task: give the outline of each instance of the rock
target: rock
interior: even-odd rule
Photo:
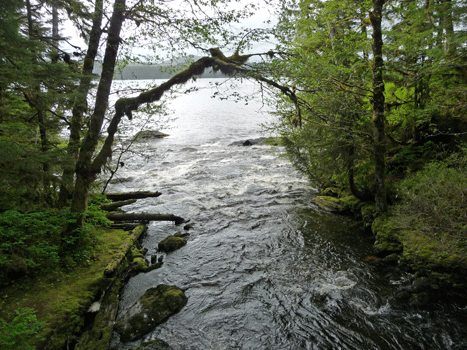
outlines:
[[[428,293],[424,292],[423,293],[415,294],[413,294],[409,302],[411,306],[422,307],[427,305],[430,299]]]
[[[157,139],[169,136],[169,135],[156,130],[145,130],[138,132],[135,136],[136,139],[142,140],[146,140]]]
[[[321,191],[320,195],[323,196],[335,197],[337,198],[339,194],[339,190],[335,188],[328,187]]]
[[[181,247],[185,246],[187,242],[185,238],[170,235],[158,243],[158,248],[160,251],[167,252],[171,252],[181,248]]]
[[[149,288],[146,292],[136,303],[132,305],[126,313],[115,325],[115,330],[120,336],[121,341],[125,342],[137,340],[154,329],[158,325],[166,321],[169,317],[178,312],[187,304],[187,298],[183,291],[175,286],[160,285],[155,288]]]
[[[399,253],[403,251],[403,246],[400,240],[400,229],[394,225],[392,221],[389,220],[383,215],[377,218],[376,218],[372,225],[372,231],[375,236],[375,247],[380,254],[385,255],[390,255],[394,253]]]
[[[412,288],[413,292],[419,292],[423,290],[425,290],[429,288],[431,283],[430,279],[426,277],[419,277],[415,279],[412,284]]]
[[[143,258],[141,257],[138,257],[134,258],[131,264],[131,270],[135,272],[145,272],[149,266],[148,262]]]
[[[194,223],[190,223],[184,226],[184,230],[188,231],[189,230],[193,228],[194,227]]]
[[[399,262],[400,257],[399,256],[397,253],[394,253],[387,256],[382,259],[382,263],[386,264],[387,265],[396,266]]]
[[[169,346],[166,342],[160,339],[155,339],[150,341],[132,348],[129,350],[173,350],[173,348]]]
[[[263,145],[269,143],[273,143],[270,141],[274,139],[270,138],[261,137],[259,138],[254,139],[250,139],[243,141],[237,141],[230,144],[230,146],[246,146],[259,145]]]
[[[157,256],[158,255],[155,254],[151,255],[151,264],[155,264],[153,263],[157,262]]]

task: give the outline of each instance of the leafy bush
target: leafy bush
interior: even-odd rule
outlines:
[[[0,250],[1,254],[0,265],[3,269],[7,269],[8,265],[11,261],[11,257],[15,255],[22,257],[26,261],[28,270],[47,270],[56,266],[59,260],[60,234],[62,229],[72,218],[70,214],[66,212],[50,211],[38,212],[25,214],[12,210],[0,214]]]
[[[400,182],[398,194],[401,200],[400,204],[395,206],[392,213],[403,227],[423,233],[427,236],[437,239],[445,247],[464,246],[467,241],[467,179],[465,175],[467,170],[467,156],[457,154],[442,162],[429,163],[423,170]]]
[[[45,325],[41,322],[37,321],[35,314],[35,310],[28,308],[24,308],[16,311],[16,315],[10,323],[0,318],[0,348],[14,350],[23,350],[34,349],[28,343],[29,339],[42,329]]]
[[[64,235],[64,230],[76,221],[76,217],[68,211],[49,210],[40,212],[26,213],[10,210],[0,214],[0,268],[4,274],[0,278],[6,280],[8,272],[18,265],[22,268],[22,263],[30,276],[40,271],[50,271],[56,269],[63,258],[67,257],[78,263],[88,260],[92,252],[94,235],[96,227],[107,226],[111,223],[106,217],[104,212],[100,210],[100,205],[105,201],[105,197],[100,196],[91,200],[85,225],[73,231],[72,235]]]

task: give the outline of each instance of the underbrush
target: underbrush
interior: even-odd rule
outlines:
[[[13,280],[26,276],[33,277],[39,274],[57,270],[63,267],[67,269],[87,261],[91,255],[95,239],[94,234],[96,227],[108,226],[110,221],[105,217],[105,213],[100,210],[100,206],[105,199],[104,197],[98,197],[91,200],[85,225],[81,228],[77,229],[71,234],[64,234],[65,230],[76,221],[76,216],[68,210],[57,210],[53,209],[38,212],[24,213],[13,210],[6,211],[0,214],[0,271],[0,286],[8,283]]]
[[[425,166],[424,169],[408,177],[399,183],[397,192],[398,203],[392,207],[389,218],[399,229],[404,247],[404,257],[414,262],[419,267],[433,267],[456,268],[467,264],[467,158],[465,154],[456,154],[440,162],[433,162]]]

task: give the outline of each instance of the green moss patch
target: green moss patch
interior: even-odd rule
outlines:
[[[152,330],[158,325],[166,321],[169,317],[182,309],[187,304],[187,298],[182,290],[174,286],[160,285],[155,288],[149,288],[146,292],[115,325],[115,329],[123,342],[133,341],[138,339]]]
[[[16,310],[27,308],[37,310],[36,316],[38,321],[44,323],[45,327],[31,340],[31,345],[44,349],[60,349],[69,344],[79,335],[83,324],[83,315],[99,293],[110,285],[113,280],[109,274],[105,275],[103,271],[108,271],[109,266],[115,269],[125,256],[126,253],[138,236],[143,232],[144,228],[139,226],[137,230],[127,232],[122,230],[102,229],[96,233],[97,241],[93,256],[87,264],[68,269],[69,272],[60,271],[41,276],[33,280],[21,279],[0,291],[0,318],[10,321]]]
[[[174,235],[174,236],[170,235],[161,241],[158,245],[158,249],[161,251],[167,252],[171,252],[180,248],[186,245],[187,241],[184,238],[180,237]]]

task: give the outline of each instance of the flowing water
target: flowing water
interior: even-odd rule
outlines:
[[[164,339],[175,349],[442,349],[467,349],[467,309],[455,300],[430,303],[429,308],[401,307],[392,301],[397,290],[409,281],[409,276],[384,273],[363,261],[364,257],[373,254],[371,239],[350,219],[324,212],[311,203],[311,198],[316,194],[303,176],[291,167],[280,148],[271,146],[233,146],[231,142],[259,137],[261,128],[257,124],[273,120],[259,99],[247,104],[209,98],[216,91],[207,88],[171,101],[172,115],[178,118],[166,132],[170,137],[134,144],[134,152],[123,158],[125,165],[117,174],[126,181],[111,186],[110,191],[149,190],[162,192],[163,196],[141,200],[123,209],[130,212],[149,212],[172,213],[191,220],[195,227],[189,233],[187,245],[178,251],[164,255],[163,267],[131,278],[122,293],[120,316],[149,288],[162,284],[175,285],[185,290],[189,302],[182,310],[142,339],[146,341],[155,338]],[[157,243],[165,237],[183,229],[170,223],[150,223],[143,245],[149,250],[147,255],[157,254]],[[240,86],[242,93],[260,95],[250,82]],[[201,79],[195,85],[205,87],[218,80]],[[118,349],[128,349],[137,343],[118,344]]]

